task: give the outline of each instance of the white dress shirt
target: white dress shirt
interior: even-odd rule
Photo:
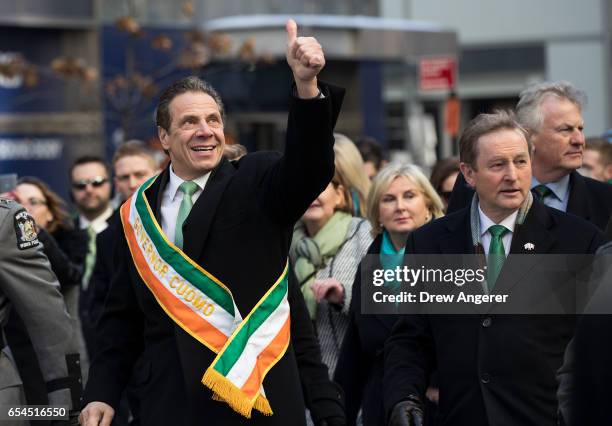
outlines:
[[[489,228],[496,223],[491,220],[481,209],[479,204],[478,210],[480,221],[481,240],[484,250],[485,255],[488,261],[488,252],[492,237]],[[505,218],[498,224],[504,226],[504,227],[510,231],[503,235],[502,240],[506,257],[508,256],[511,244],[514,228],[518,213],[518,209],[516,211]]]
[[[170,167],[170,176],[168,184],[163,192],[161,204],[161,226],[169,241],[174,243],[176,222],[177,215],[184,195],[183,192],[179,191],[179,187],[184,181],[173,172],[172,167]],[[193,180],[197,184],[198,188],[192,196],[193,205],[197,201],[203,190],[210,175],[210,171],[208,173]]]
[[[107,220],[111,217],[113,213],[113,209],[110,205],[101,215],[90,221],[85,217],[79,214],[79,229],[87,229],[91,226],[96,235],[105,230],[108,226]]]

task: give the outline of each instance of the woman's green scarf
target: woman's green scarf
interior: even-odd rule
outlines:
[[[334,257],[345,241],[352,216],[346,212],[336,211],[314,237],[309,237],[304,223],[300,220],[295,226],[290,254],[296,276],[305,300],[312,321],[316,318],[316,300],[310,286],[315,279],[317,272],[325,268],[330,259]]]

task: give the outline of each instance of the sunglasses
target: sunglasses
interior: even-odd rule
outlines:
[[[101,187],[103,185],[108,182],[108,178],[100,176],[95,177],[90,179],[83,179],[78,181],[72,182],[72,188],[76,190],[85,190],[88,185],[92,185],[92,187],[97,188]]]

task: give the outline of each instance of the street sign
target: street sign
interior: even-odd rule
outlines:
[[[419,89],[422,91],[447,90],[453,90],[456,82],[456,59],[449,57],[425,57],[420,60],[419,65]]]

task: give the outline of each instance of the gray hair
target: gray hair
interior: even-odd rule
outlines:
[[[559,81],[555,82],[544,82],[532,85],[520,93],[520,98],[517,104],[516,109],[517,118],[521,125],[529,131],[537,131],[543,123],[544,118],[539,108],[543,100],[549,96],[556,96],[557,98],[566,99],[574,104],[581,110],[582,110],[587,101],[586,94],[571,83],[567,81]]]

